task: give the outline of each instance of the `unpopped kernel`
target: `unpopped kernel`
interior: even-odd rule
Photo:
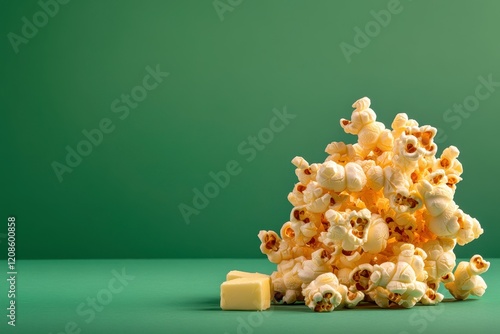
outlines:
[[[278,268],[271,276],[273,284],[273,302],[290,304],[301,300],[314,311],[322,312],[344,307],[352,308],[362,301],[374,303],[383,308],[394,307],[412,308],[416,303],[435,305],[444,299],[437,290],[442,283],[456,299],[466,299],[469,295],[482,296],[487,285],[479,275],[488,270],[490,264],[479,255],[474,255],[469,262],[461,262],[453,272],[456,265],[456,257],[453,251],[456,245],[464,245],[478,238],[484,232],[478,221],[461,210],[453,198],[463,171],[462,164],[458,161],[459,151],[454,145],[444,149],[440,157],[436,157],[437,146],[434,141],[437,129],[428,125],[421,126],[403,113],[397,114],[388,130],[383,123],[377,121],[369,99],[365,97],[354,103],[351,119],[340,119],[340,125],[346,133],[357,135],[357,143],[331,142],[325,149],[328,156],[323,163],[310,163],[302,157],[296,157],[292,160],[298,180],[287,198],[293,206],[289,221],[285,222],[279,234],[273,231],[260,231],[261,250]]]

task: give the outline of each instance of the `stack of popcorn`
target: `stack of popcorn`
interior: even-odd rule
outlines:
[[[343,307],[352,308],[361,302],[372,302],[383,308],[396,306],[411,308],[418,302],[425,305],[435,305],[443,300],[443,295],[437,291],[442,283],[456,299],[466,299],[469,295],[482,296],[487,286],[479,275],[488,270],[490,264],[479,255],[474,255],[469,262],[461,262],[453,272],[456,265],[456,257],[453,251],[456,244],[464,245],[479,237],[484,232],[478,221],[462,211],[453,199],[457,184],[461,181],[462,165],[457,159],[460,150],[453,146],[444,149],[440,157],[436,157],[437,147],[434,141],[437,129],[427,125],[421,126],[403,113],[397,114],[390,130],[376,120],[376,114],[370,107],[370,99],[364,97],[354,103],[351,120],[341,119],[340,124],[345,132],[359,136],[356,145],[333,141],[324,149],[329,155],[323,163],[309,164],[303,157],[296,157],[292,160],[298,180],[288,198],[293,207],[289,220],[282,227],[279,234],[273,231],[260,231],[261,250],[278,268],[271,276],[273,289],[271,296],[273,302],[291,304],[301,300],[314,311],[323,312]]]

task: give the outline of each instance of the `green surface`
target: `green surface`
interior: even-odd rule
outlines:
[[[219,309],[219,287],[227,272],[233,269],[271,273],[276,266],[263,259],[200,259],[196,260],[167,259],[163,260],[30,260],[20,261],[18,267],[17,328],[6,328],[5,319],[0,326],[5,333],[60,333],[68,323],[74,322],[82,333],[232,333],[311,333],[315,332],[362,333],[465,333],[473,331],[477,333],[489,333],[500,326],[498,297],[500,293],[500,259],[490,259],[491,269],[482,276],[489,285],[485,295],[479,299],[474,297],[463,302],[444,302],[436,306],[417,306],[412,309],[380,309],[376,307],[360,307],[350,310],[337,310],[332,313],[314,313],[303,305],[273,306],[269,311],[261,312],[223,311]],[[91,319],[87,298],[106,300],[109,283],[113,277],[112,270],[134,276],[120,292],[113,294],[109,303]],[[237,330],[241,323],[247,323],[250,328]],[[112,286],[115,290],[121,288],[121,284],[113,281]],[[76,313],[81,303],[83,315]]]
[[[403,1],[387,23],[377,31],[376,16],[390,6],[390,0],[350,1],[220,0],[233,5],[220,18],[211,0],[156,1],[109,0],[69,1],[15,52],[8,34],[22,35],[24,16],[31,23],[41,10],[38,0],[2,1],[0,16],[0,98],[1,102],[0,227],[10,214],[18,217],[19,258],[93,258],[260,257],[257,234],[260,229],[278,229],[287,220],[291,207],[285,198],[296,180],[290,160],[300,154],[310,161],[324,161],[324,148],[330,141],[352,141],[354,137],[343,134],[337,120],[350,115],[353,101],[369,95],[380,120],[389,125],[396,112],[406,112],[422,124],[430,124],[442,129],[442,146],[453,144],[460,148],[465,173],[456,195],[457,204],[482,223],[486,233],[479,240],[456,252],[464,258],[477,252],[489,257],[500,257],[497,245],[500,229],[492,202],[497,196],[498,154],[496,135],[500,117],[500,90],[498,86],[470,112],[446,111],[475,94],[481,76],[500,82],[499,1]],[[241,172],[186,224],[179,210],[180,203],[192,204],[195,189],[202,189],[212,180],[209,173],[223,170],[232,159],[240,163]],[[98,128],[102,119],[111,119],[110,133],[59,182],[51,163],[66,164],[67,146],[74,150],[85,138],[81,131]],[[273,108],[282,111],[285,105],[289,113],[297,116],[260,151],[251,147],[248,137],[257,135],[274,117]],[[158,67],[169,74],[137,106],[120,101],[123,94],[139,93],[148,68]],[[342,42],[359,47],[348,62],[341,49]],[[373,29],[368,41],[358,37],[357,29]]]

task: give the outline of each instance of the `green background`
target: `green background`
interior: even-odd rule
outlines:
[[[40,8],[36,1],[2,1],[0,15],[1,97],[1,149],[0,224],[13,214],[17,219],[18,259],[94,258],[261,257],[257,235],[260,229],[279,229],[288,218],[291,206],[285,198],[296,180],[290,160],[299,154],[312,163],[325,160],[324,148],[330,141],[354,141],[339,128],[338,119],[350,116],[354,100],[368,95],[380,120],[388,126],[397,112],[407,112],[410,117],[442,129],[447,137],[440,146],[457,145],[465,172],[456,194],[456,202],[466,212],[479,219],[486,233],[477,241],[456,250],[458,256],[467,258],[476,252],[488,257],[499,256],[497,242],[500,230],[496,213],[498,157],[499,87],[457,128],[443,117],[445,111],[474,93],[480,76],[500,82],[499,1],[401,1],[401,11],[348,62],[339,45],[343,42],[354,45],[355,27],[362,29],[375,18],[370,12],[386,9],[389,1],[244,1],[219,17],[211,1],[94,1],[70,1],[15,53],[6,35],[10,32],[21,34],[24,15],[31,21]],[[202,189],[211,179],[208,173],[223,170],[230,160],[239,161],[242,171],[186,225],[178,208],[180,203],[191,204],[194,188]],[[111,119],[116,128],[70,173],[64,174],[60,183],[51,165],[55,161],[64,163],[67,145],[74,147],[84,138],[81,131],[95,129],[103,118]],[[147,66],[156,67],[171,74],[122,120],[110,109],[113,101],[142,83]],[[284,106],[296,117],[249,163],[238,151],[237,146],[269,125],[274,109],[282,110]]]

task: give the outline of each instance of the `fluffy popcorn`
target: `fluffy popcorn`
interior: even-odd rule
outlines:
[[[477,254],[468,262],[462,262],[456,267],[455,247],[464,245],[476,239],[484,232],[478,220],[463,212],[453,199],[464,168],[458,159],[460,151],[454,146],[446,147],[437,158],[438,147],[434,141],[438,130],[430,125],[420,125],[403,112],[396,115],[389,129],[377,120],[369,99],[365,97],[355,102],[350,119],[340,119],[340,126],[347,133],[357,135],[357,142],[352,144],[333,141],[326,146],[325,151],[328,155],[322,163],[310,163],[298,155],[292,161],[298,181],[287,197],[293,207],[289,220],[283,224],[279,235],[272,231],[260,231],[261,250],[278,268],[271,276],[274,286],[273,302],[290,304],[303,300],[308,307],[317,312],[324,312],[343,307],[353,308],[361,302],[372,302],[383,308],[394,307],[412,308],[416,303],[435,305],[443,300],[443,295],[437,291],[442,283],[456,299],[464,299],[471,295],[480,296],[485,292],[486,284],[479,275],[489,269],[489,263]]]
[[[469,262],[460,262],[454,274],[455,280],[445,284],[446,287],[456,299],[463,300],[469,297],[469,295],[482,296],[486,290],[487,286],[483,278],[479,275],[485,272],[489,269],[490,263],[486,261],[479,255],[474,255]]]
[[[314,164],[310,166],[309,164],[304,158],[300,157],[296,157],[292,160],[292,164],[293,164],[297,167],[295,171],[296,174],[299,180],[303,185],[308,185],[309,181],[315,178],[318,167],[318,165]]]
[[[477,219],[473,218],[469,215],[464,213],[462,210],[458,209],[456,214],[458,218],[457,219],[458,225],[459,223],[460,228],[456,235],[457,237],[457,243],[462,246],[476,239],[484,232],[479,223]]]
[[[260,249],[262,253],[267,255],[270,262],[277,263],[281,262],[281,255],[279,251],[280,249],[281,238],[273,231],[260,231],[258,236],[261,241]]]
[[[455,264],[456,257],[453,251],[456,242],[452,239],[443,238],[443,239],[430,240],[423,245],[423,249],[427,255],[425,262],[425,269],[431,282],[436,282],[451,274]]]
[[[420,249],[415,249],[414,245],[410,244],[403,244],[400,248],[400,253],[395,262],[387,262],[373,268],[370,278],[371,285],[376,288],[370,294],[371,298],[381,307],[386,308],[396,304],[408,308],[413,307],[423,296],[427,290],[427,286],[424,282],[427,277],[427,274],[424,269],[424,264],[422,256],[426,256],[424,251]]]
[[[341,303],[342,299],[342,295],[336,290],[339,284],[336,276],[330,273],[326,273],[321,275],[316,279],[304,288],[302,292],[305,298],[305,302],[307,306],[316,312],[327,312],[331,311]]]
[[[327,161],[319,168],[317,176],[317,180],[320,186],[324,187],[325,189],[332,190],[336,192],[340,192],[346,189],[346,181],[345,170],[344,166],[338,164],[332,161]]]
[[[366,232],[367,238],[362,247],[363,250],[368,253],[377,254],[386,248],[389,235],[388,223],[378,215],[372,213],[372,221]]]
[[[301,292],[301,287],[303,283],[298,276],[299,271],[302,267],[302,263],[307,259],[303,256],[299,256],[299,257],[283,261],[278,266],[278,271],[272,272],[271,278],[273,283],[274,291],[273,298],[274,302],[279,303],[293,304],[298,300],[303,300]]]
[[[331,256],[329,252],[324,249],[319,249],[311,254],[312,259],[304,261],[301,269],[299,270],[298,275],[304,284],[308,284],[319,276],[324,273],[332,272],[331,260]]]
[[[306,305],[312,310],[316,312],[328,312],[332,311],[336,308],[344,308],[342,307],[353,308],[364,298],[364,294],[361,292],[354,293],[349,291],[345,285],[340,284],[336,276],[332,273],[325,273],[318,276],[315,280],[304,286],[304,288],[302,292],[305,298],[304,300]]]

